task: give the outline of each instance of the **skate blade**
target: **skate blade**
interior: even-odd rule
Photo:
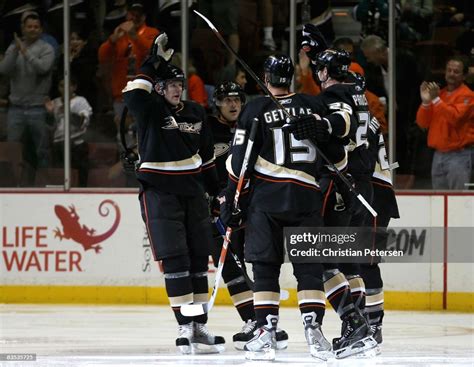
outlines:
[[[191,354],[192,350],[192,347],[189,345],[180,345],[182,346],[177,346],[177,347],[181,354]]]
[[[219,344],[209,345],[201,343],[192,343],[192,350],[193,354],[215,354],[220,353],[225,351],[225,345],[223,344]]]
[[[374,348],[366,350],[363,351],[354,355],[353,356],[354,359],[370,359],[375,357],[381,353],[379,346],[378,345],[374,347]]]
[[[318,350],[318,348],[314,345],[310,345],[310,353],[312,357],[325,361],[326,361],[331,358],[334,358],[334,355],[332,351],[328,350]]]
[[[271,348],[266,348],[260,351],[246,351],[245,353],[245,357],[247,360],[258,361],[271,361],[275,360],[275,349]]]
[[[377,347],[377,342],[370,336],[355,342],[355,343],[344,348],[339,349],[334,351],[335,359],[341,359],[357,355],[361,353],[365,353],[368,351]]]
[[[242,351],[244,350],[244,347],[247,342],[243,341],[234,341],[233,344],[234,344],[234,348],[237,350]]]
[[[276,344],[276,350],[283,350],[287,348],[288,344],[288,340],[280,340],[282,341],[277,341]]]

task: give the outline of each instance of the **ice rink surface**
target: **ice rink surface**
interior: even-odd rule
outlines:
[[[171,310],[164,306],[81,306],[25,305],[0,305],[0,353],[37,353],[36,362],[0,362],[1,366],[9,367],[20,366],[138,366],[224,366],[235,365],[258,366],[273,364],[279,366],[345,366],[349,367],[394,366],[474,366],[474,348],[473,325],[474,315],[457,313],[388,311],[385,317],[382,352],[379,356],[369,359],[330,360],[326,363],[317,361],[309,355],[298,310],[294,308],[281,308],[279,325],[289,333],[288,349],[277,353],[276,362],[250,362],[245,360],[243,353],[235,350],[231,342],[233,334],[240,330],[242,323],[233,307],[217,306],[210,313],[209,328],[215,333],[226,337],[226,350],[223,354],[183,356],[177,353],[174,346],[177,329]],[[329,341],[340,333],[340,323],[334,312],[330,308],[326,313],[323,329]]]

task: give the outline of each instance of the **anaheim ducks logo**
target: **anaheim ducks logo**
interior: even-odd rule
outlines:
[[[162,126],[162,129],[170,130],[173,129],[178,129],[182,132],[188,133],[199,134],[202,128],[202,122],[192,123],[182,122],[178,123],[174,117],[175,116],[167,116],[165,119],[166,126]]]
[[[228,143],[224,143],[220,142],[221,143],[215,143],[214,146],[214,153],[216,157],[223,156],[221,155],[226,155],[229,151],[230,150],[230,146]]]
[[[162,127],[164,129],[178,129],[179,127],[179,126],[174,117],[175,116],[167,116],[165,119],[165,123],[168,124]]]

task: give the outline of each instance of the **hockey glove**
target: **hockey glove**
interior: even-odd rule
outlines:
[[[355,202],[354,201],[355,197],[350,191],[346,184],[340,179],[336,177],[335,182],[335,187],[337,195],[336,194],[337,200],[337,204],[349,213],[353,211]],[[355,181],[352,175],[346,171],[342,173],[353,188],[355,187]]]
[[[129,151],[121,153],[121,158],[123,167],[126,172],[130,172],[134,173],[138,167],[139,163],[139,159],[137,154],[132,151]]]
[[[305,115],[293,120],[290,124],[288,130],[293,133],[294,137],[298,140],[313,139],[320,143],[328,141],[330,136],[330,131],[329,124],[326,120],[322,120],[319,115],[315,115]]]
[[[306,53],[309,58],[314,61],[316,59],[316,55],[321,52],[327,49],[328,45],[323,35],[319,30],[318,27],[312,24],[308,23],[303,26],[301,47]]]
[[[218,197],[217,196],[215,197],[210,196],[209,199],[209,206],[210,212],[212,217],[219,217],[221,209],[220,210],[221,205]]]
[[[151,50],[150,51],[150,56],[152,57],[156,57],[157,61],[162,59],[166,61],[164,62],[168,62],[171,58],[174,52],[173,48],[166,49],[166,46],[168,42],[168,38],[166,34],[167,33],[161,33],[154,39]]]
[[[240,227],[242,223],[243,215],[242,211],[238,208],[233,208],[233,201],[230,194],[226,189],[220,194],[217,199],[218,199],[220,203],[220,218],[224,225],[231,228],[235,229]]]

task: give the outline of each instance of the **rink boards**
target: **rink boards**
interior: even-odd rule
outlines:
[[[2,192],[0,199],[1,254],[0,261],[0,303],[99,303],[148,304],[167,303],[163,275],[157,263],[153,261],[152,252],[141,217],[136,193],[126,191],[68,192],[54,191],[20,192]],[[438,310],[442,309],[468,311],[473,311],[473,263],[437,263],[382,264],[384,282],[386,308],[397,309]],[[402,193],[398,196],[401,218],[390,224],[395,227],[474,227],[474,194],[427,193]],[[296,286],[290,265],[284,264],[281,277],[281,287],[290,290],[290,298],[282,305],[296,305]],[[451,243],[448,238],[443,238],[439,251],[454,251],[459,246],[473,250],[473,243]],[[218,301],[222,304],[231,304],[224,286],[223,291],[219,292]]]

